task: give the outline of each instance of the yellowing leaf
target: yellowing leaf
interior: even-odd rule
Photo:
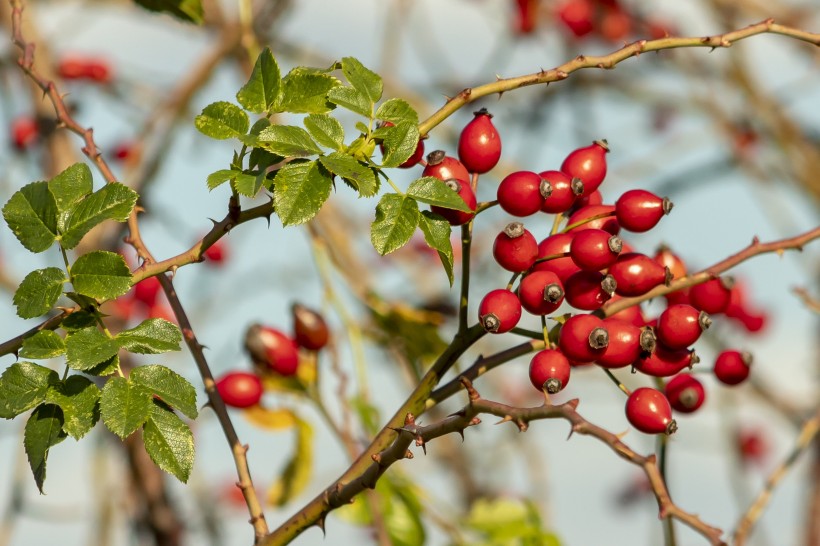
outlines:
[[[267,497],[268,503],[275,506],[283,506],[300,494],[309,484],[312,472],[313,460],[313,431],[311,425],[295,416],[296,422],[296,443],[295,450],[280,476],[274,481],[268,490]]]
[[[260,405],[256,405],[245,409],[242,413],[249,422],[261,428],[271,430],[283,430],[293,427],[297,422],[297,418],[290,409],[272,409],[266,408]]]

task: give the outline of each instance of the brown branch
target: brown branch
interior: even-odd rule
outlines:
[[[59,327],[63,320],[72,313],[78,311],[78,307],[74,308],[64,309],[58,314],[47,319],[38,325],[15,337],[0,344],[0,356],[12,353],[16,353],[21,348],[23,340],[42,330],[53,330]]]
[[[765,486],[756,499],[741,518],[734,534],[734,546],[741,546],[745,543],[748,535],[756,522],[762,515],[769,501],[774,490],[794,465],[799,457],[810,445],[820,430],[820,409],[814,416],[805,422],[793,449],[787,457],[772,473],[767,480]]]
[[[481,398],[468,379],[462,376],[461,381],[469,396],[469,403],[459,411],[440,421],[426,426],[418,425],[412,413],[406,414],[403,426],[396,428],[397,435],[393,442],[380,451],[372,455],[372,465],[350,482],[338,482],[323,493],[324,507],[319,521],[323,522],[329,511],[351,502],[355,496],[366,489],[375,487],[378,479],[393,464],[405,458],[414,458],[409,448],[412,443],[426,451],[426,444],[432,440],[447,434],[456,433],[463,435],[465,429],[480,424],[479,414],[488,414],[500,417],[503,422],[513,422],[522,432],[527,430],[529,423],[536,420],[561,418],[569,421],[572,426],[571,432],[595,437],[610,447],[618,456],[642,468],[648,478],[656,497],[661,518],[673,518],[687,525],[708,539],[713,546],[725,545],[721,538],[722,531],[703,522],[698,516],[688,513],[672,502],[656,462],[654,455],[642,456],[623,443],[618,436],[589,422],[576,411],[578,399],[559,405],[544,404],[538,407],[518,408]],[[269,545],[284,545],[293,538],[279,535],[275,532],[262,544]]]
[[[800,298],[806,308],[815,313],[820,314],[820,300],[812,296],[810,292],[805,288],[800,287],[796,287],[791,291]]]
[[[726,271],[755,256],[774,252],[781,254],[786,250],[797,250],[801,251],[804,246],[820,237],[820,225],[802,234],[792,237],[766,243],[761,243],[756,236],[750,245],[733,255],[697,273],[674,280],[667,286],[661,285],[640,296],[628,298],[622,298],[604,305],[601,309],[604,316],[611,316],[618,312],[644,301],[699,284],[715,278]]]
[[[639,40],[607,55],[601,56],[587,56],[581,55],[555,68],[517,77],[499,79],[494,82],[462,90],[458,95],[448,100],[444,106],[418,125],[421,135],[426,135],[434,128],[462,107],[483,97],[495,94],[500,95],[507,91],[532,85],[545,84],[566,79],[574,72],[588,68],[611,69],[624,60],[649,52],[680,48],[707,47],[713,49],[730,47],[736,42],[757,35],[767,33],[783,35],[815,45],[820,45],[820,34],[800,30],[775,23],[773,19],[768,19],[744,28],[718,35],[699,37],[665,38],[654,40]]]

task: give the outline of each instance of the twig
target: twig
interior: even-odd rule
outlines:
[[[820,300],[814,298],[806,288],[800,287],[796,287],[791,291],[798,296],[805,306],[807,308],[813,312],[820,314]]]
[[[767,480],[764,488],[740,520],[733,537],[735,546],[742,546],[746,541],[748,535],[756,522],[762,515],[770,499],[774,489],[779,484],[796,462],[799,457],[810,445],[820,430],[820,409],[818,412],[804,424],[794,448],[787,457],[772,473]]]
[[[713,50],[719,47],[726,48],[743,39],[765,33],[780,34],[815,45],[820,45],[820,34],[800,30],[775,23],[773,19],[767,19],[758,23],[720,35],[697,37],[665,38],[654,40],[638,40],[608,55],[600,56],[580,56],[555,68],[513,78],[499,79],[494,82],[462,90],[458,95],[448,100],[446,104],[425,120],[419,124],[419,132],[424,136],[455,112],[465,105],[475,101],[482,97],[532,85],[545,84],[566,79],[572,73],[585,68],[611,69],[624,60],[648,52],[680,48],[707,47]]]

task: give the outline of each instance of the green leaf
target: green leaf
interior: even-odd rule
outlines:
[[[386,133],[383,142],[384,153],[382,163],[386,167],[398,167],[414,154],[420,137],[416,123],[409,121],[400,121],[395,126],[386,128]]]
[[[390,194],[384,194],[377,206],[375,219],[371,226],[371,242],[379,254],[385,255],[398,249],[407,243],[418,225],[420,220],[420,214],[417,203],[414,199],[406,195]]]
[[[418,201],[428,204],[444,208],[457,210],[465,212],[471,212],[474,210],[469,208],[462,198],[457,193],[438,178],[428,176],[420,178],[412,182],[408,188],[407,195],[412,197]]]
[[[387,121],[397,124],[403,121],[410,122],[414,124],[418,124],[419,120],[417,113],[407,101],[397,98],[393,98],[382,103],[376,111],[375,118],[380,120]]]
[[[180,350],[180,344],[182,337],[180,330],[176,325],[166,320],[158,318],[145,320],[136,327],[123,331],[116,335],[114,339],[119,346],[133,353],[144,354],[156,354]]]
[[[152,405],[152,394],[143,386],[132,382],[122,377],[112,377],[106,384],[102,390],[100,405],[102,420],[110,430],[122,439],[126,438],[147,421]]]
[[[342,70],[346,78],[351,85],[363,95],[367,98],[369,102],[374,104],[380,100],[383,92],[383,85],[381,77],[374,72],[368,69],[359,61],[352,57],[346,57],[342,59]]]
[[[239,173],[236,177],[232,184],[236,191],[242,195],[249,197],[255,197],[263,185],[266,179],[266,172],[262,172],[258,174]]]
[[[146,451],[157,466],[176,477],[176,478],[186,484],[193,466],[195,452],[193,435],[189,427],[172,411],[158,402],[151,405],[149,418],[145,423],[143,430],[143,439]]]
[[[327,99],[331,102],[337,105],[364,116],[370,118],[372,111],[372,104],[366,96],[354,88],[345,86],[339,86],[330,90],[327,94]]]
[[[68,212],[93,191],[93,181],[90,168],[85,163],[76,163],[63,171],[48,182],[48,186],[55,199],[59,215],[57,225],[59,231],[64,231]]]
[[[248,81],[236,95],[237,100],[246,110],[256,113],[262,113],[268,111],[278,102],[281,80],[279,67],[270,49],[266,47],[257,58],[251,75]]]
[[[24,339],[19,355],[24,358],[39,359],[50,359],[61,355],[65,353],[65,343],[61,336],[51,330],[41,330],[33,335]]]
[[[207,186],[210,191],[239,175],[243,171],[227,169],[219,170],[212,173],[207,177]]]
[[[132,382],[143,386],[170,406],[178,410],[191,419],[195,419],[198,414],[196,394],[196,390],[189,381],[167,367],[160,365],[145,365],[133,369],[129,378]]]
[[[113,299],[128,292],[131,287],[131,273],[122,255],[106,251],[94,251],[77,258],[71,269],[71,278],[74,290],[79,293],[86,296],[99,299]]]
[[[344,145],[344,130],[340,122],[331,116],[324,114],[311,114],[302,121],[312,137],[320,144],[338,151],[342,149]]]
[[[239,107],[229,102],[219,101],[205,107],[200,115],[195,118],[195,126],[203,134],[214,139],[221,140],[243,136],[248,132],[250,122],[247,114]]]
[[[450,238],[451,234],[451,226],[448,221],[440,216],[428,211],[422,211],[419,225],[428,246],[438,251],[439,256],[445,269],[451,287],[454,281],[453,269],[454,263],[454,254]]]
[[[303,67],[297,67],[290,71],[282,80],[282,91],[280,97],[280,101],[275,111],[297,113],[327,113],[334,109],[334,105],[327,100],[327,95],[330,90],[341,85],[340,81],[333,76]]]
[[[87,232],[105,220],[113,220],[119,222],[124,222],[130,214],[138,197],[137,193],[124,185],[116,182],[107,184],[100,189],[84,199],[72,208],[65,223],[65,230],[61,237],[61,245],[68,249],[76,247]]]
[[[46,463],[50,448],[65,440],[66,434],[62,431],[63,423],[62,410],[57,406],[48,404],[37,407],[26,423],[24,435],[24,446],[33,475],[39,491],[43,495],[43,486],[46,476]]]
[[[271,485],[267,494],[267,502],[274,506],[283,506],[304,491],[310,481],[313,464],[313,430],[309,423],[296,417],[296,446],[293,453],[281,473]]]
[[[57,204],[54,196],[49,190],[47,181],[40,181],[28,184],[16,192],[12,196],[3,208],[3,215],[11,230],[23,246],[28,250],[35,253],[43,252],[49,248],[56,239],[57,231],[57,217],[58,213]]]
[[[303,157],[318,154],[322,152],[321,148],[315,143],[309,133],[300,127],[295,126],[273,125],[262,131],[259,135],[259,146],[273,153],[286,157]]]
[[[83,371],[85,374],[103,377],[110,375],[118,371],[120,363],[119,355],[115,355],[102,362]]]
[[[301,224],[311,219],[319,210],[330,194],[332,183],[329,173],[315,161],[299,163],[290,163],[279,170],[274,179],[274,203],[276,212],[285,226]]]
[[[137,4],[150,11],[157,12],[166,12],[183,21],[201,25],[203,21],[204,14],[201,0],[134,0]]]
[[[391,483],[392,494],[389,500],[386,516],[386,526],[391,539],[391,543],[395,546],[415,546],[426,543],[426,535],[423,523],[421,519],[422,507],[420,502],[415,493],[410,486],[403,486]]]
[[[96,319],[94,315],[86,311],[76,311],[64,318],[60,326],[60,327],[67,332],[71,332],[83,329],[96,324]]]
[[[72,368],[81,371],[90,369],[116,355],[120,347],[117,341],[108,337],[93,326],[70,333],[66,338],[67,365]]]
[[[55,404],[62,409],[64,422],[63,428],[74,440],[79,440],[89,432],[96,424],[100,417],[99,401],[102,393],[99,388],[87,378],[77,375],[72,375],[65,380],[51,386],[47,392],[46,401],[51,404]]]
[[[329,155],[320,157],[319,160],[323,166],[329,171],[334,174],[341,177],[360,193],[360,195],[366,197],[374,195],[378,190],[378,181],[373,171],[367,166],[348,155],[338,152],[334,152]]]
[[[13,302],[17,309],[17,314],[22,318],[32,318],[43,315],[52,308],[63,291],[63,285],[67,280],[64,272],[60,268],[50,267],[33,271],[24,278],[14,295]]]
[[[12,365],[5,370],[0,378],[0,418],[10,419],[38,405],[44,400],[49,386],[59,381],[59,376],[54,371],[39,365],[24,361]]]

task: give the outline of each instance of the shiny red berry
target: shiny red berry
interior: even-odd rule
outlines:
[[[682,349],[688,347],[697,341],[702,333],[711,325],[712,321],[706,313],[698,310],[687,304],[675,304],[668,307],[659,315],[656,330],[658,340],[668,348],[673,349]]]
[[[496,236],[493,247],[493,255],[498,264],[506,270],[514,272],[522,272],[528,270],[534,263],[538,254],[538,244],[532,234],[519,222],[512,222],[506,226],[502,232]]]
[[[655,336],[652,328],[641,328],[630,323],[613,317],[609,317],[603,321],[609,335],[609,343],[603,355],[596,359],[597,364],[606,368],[621,368],[631,365],[643,354],[648,354],[655,350],[656,344]]]
[[[399,168],[409,168],[413,167],[419,163],[424,155],[425,146],[423,139],[419,139],[414,153],[405,161],[399,165]],[[394,126],[395,124],[389,121],[385,121],[381,126],[388,127]],[[380,148],[382,155],[386,152],[383,144],[380,144]]]
[[[278,374],[285,376],[291,376],[295,374],[299,365],[298,348],[295,340],[275,328],[254,324],[247,329],[245,337],[245,347],[256,364],[264,367],[266,366]]]
[[[498,202],[502,209],[513,216],[524,217],[534,214],[540,210],[545,199],[551,191],[549,183],[540,177],[537,173],[529,171],[517,171],[506,176],[499,185],[497,191]]]
[[[620,227],[614,214],[615,208],[613,205],[590,205],[581,208],[574,212],[569,218],[567,222],[568,226],[576,225],[568,232],[575,233],[585,230],[594,229],[604,230],[614,235],[619,233]],[[593,220],[588,220],[591,218],[597,218]]]
[[[690,374],[684,373],[672,378],[665,386],[665,394],[674,410],[684,413],[692,413],[702,406],[705,400],[705,389],[700,381]]]
[[[445,218],[452,225],[456,226],[468,223],[474,217],[477,204],[476,197],[469,183],[464,180],[459,180],[453,178],[443,181],[448,187],[457,193],[472,212],[467,212],[435,206],[431,206],[431,211]]]
[[[263,387],[260,378],[252,373],[234,371],[225,374],[216,380],[215,385],[220,396],[227,406],[237,408],[247,408],[258,404],[263,394]]]
[[[632,392],[628,398],[625,407],[626,416],[631,425],[642,432],[649,434],[673,434],[677,429],[677,425],[672,416],[672,410],[669,402],[661,391],[646,387],[641,387]]]
[[[558,350],[547,349],[539,352],[531,359],[529,370],[529,377],[534,387],[540,392],[543,390],[550,394],[554,394],[564,389],[569,382],[571,366],[569,360]]]
[[[521,303],[517,296],[512,291],[505,289],[497,289],[491,291],[484,296],[479,306],[479,320],[485,330],[491,333],[503,333],[508,331],[516,326],[521,317],[522,311]]]
[[[294,336],[296,343],[300,346],[309,350],[318,351],[327,345],[330,337],[329,329],[324,319],[321,314],[301,304],[296,303],[291,306],[294,329]]]
[[[534,271],[524,276],[519,285],[518,294],[522,307],[534,315],[546,315],[558,309],[564,300],[564,290],[561,282],[557,275],[550,271]]]
[[[150,307],[154,306],[157,300],[159,294],[162,289],[158,277],[154,276],[146,278],[139,282],[134,287],[134,299],[143,303],[147,306]]]
[[[474,119],[465,126],[460,135],[458,147],[459,159],[469,172],[481,174],[488,172],[498,163],[501,155],[501,139],[491,120],[492,117],[484,107],[482,109],[474,113]]]
[[[431,176],[444,180],[455,179],[469,182],[470,178],[468,171],[459,160],[449,156],[442,150],[436,150],[427,155],[427,164],[422,173],[423,176]]]
[[[605,269],[614,263],[622,249],[623,245],[622,241],[619,237],[604,230],[596,229],[589,229],[577,232],[571,243],[570,250],[571,258],[581,269],[589,271],[597,271]]]
[[[603,197],[600,190],[596,190],[590,194],[580,197],[576,202],[574,206],[577,208],[579,208],[591,205],[603,205]]]
[[[646,232],[655,227],[662,217],[670,212],[673,206],[672,202],[667,198],[661,198],[650,192],[644,190],[636,189],[625,192],[615,203],[615,212],[619,225],[624,229],[634,232]]]
[[[662,266],[644,254],[638,253],[621,253],[615,263],[610,266],[608,271],[615,279],[617,283],[616,293],[622,296],[630,297],[643,295],[658,285],[671,282],[671,275],[668,269]]]
[[[658,343],[652,353],[643,353],[633,364],[634,369],[643,373],[655,377],[669,377],[678,373],[684,369],[692,366],[697,363],[699,359],[693,350],[685,349],[670,349],[659,343]]]
[[[716,314],[723,313],[729,306],[731,299],[731,289],[734,281],[729,277],[723,277],[709,280],[704,283],[694,286],[689,289],[689,299],[692,306],[711,314]]]
[[[584,188],[583,184],[579,178],[574,179],[566,174],[559,171],[550,170],[539,173],[540,177],[548,182],[550,187],[550,193],[544,200],[541,207],[541,211],[549,213],[562,213],[567,211],[575,205],[577,200],[582,193]]]
[[[203,254],[205,261],[214,265],[222,265],[226,261],[228,254],[225,242],[221,240],[218,240],[204,251]]]
[[[727,385],[736,385],[745,381],[748,377],[753,359],[751,354],[747,352],[742,352],[735,350],[725,350],[719,354],[715,362],[714,369],[714,374],[718,380]]]
[[[35,143],[39,138],[40,132],[38,124],[35,119],[23,116],[16,118],[11,125],[11,139],[14,146],[17,150],[25,150]]]
[[[576,149],[566,157],[561,166],[560,170],[573,178],[580,178],[584,185],[584,196],[589,195],[599,188],[605,177],[607,171],[606,156],[609,150],[606,140],[598,140],[589,146]]]
[[[577,314],[567,319],[562,326],[559,335],[558,345],[563,354],[575,364],[583,364],[592,362],[604,354],[609,342],[609,335],[603,320],[593,315],[585,314]]]
[[[668,247],[662,244],[657,250],[653,258],[657,262],[662,266],[668,267],[672,275],[672,279],[677,279],[685,277],[687,274],[687,267],[684,261]]]
[[[598,271],[582,271],[575,273],[568,278],[564,284],[567,303],[577,309],[593,311],[599,308],[612,297],[616,287],[614,279],[611,275],[606,275]]]

